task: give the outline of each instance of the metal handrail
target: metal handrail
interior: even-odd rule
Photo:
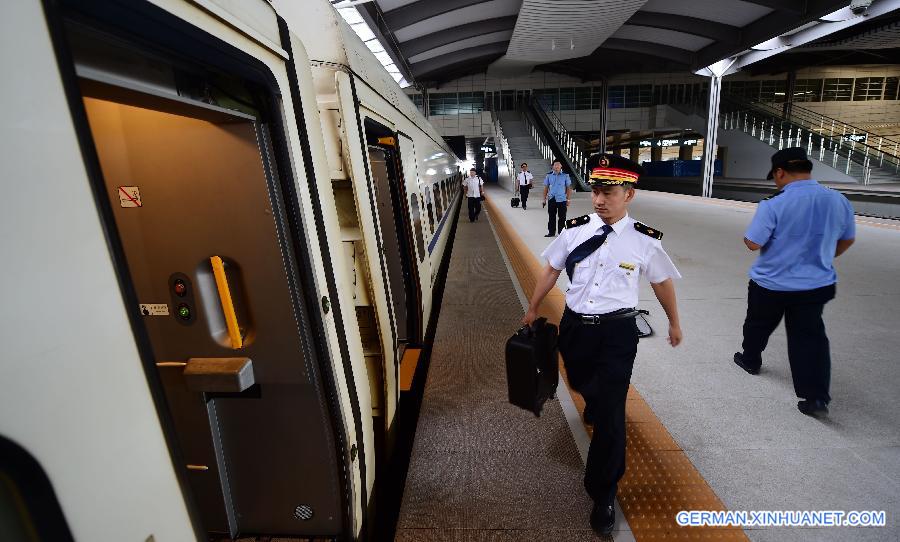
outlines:
[[[537,110],[542,113],[552,128],[560,145],[566,153],[570,160],[576,167],[583,178],[587,175],[586,166],[587,156],[577,143],[576,139],[573,137],[565,127],[563,123],[553,111],[546,108],[540,101],[535,99],[533,102]]]
[[[813,156],[816,149],[819,153],[819,161],[827,163],[826,154],[830,155],[832,167],[843,170],[848,175],[854,174],[862,178],[864,184],[869,184],[873,167],[895,174],[900,173],[900,159],[878,146],[872,146],[862,142],[846,140],[843,136],[848,134],[847,126],[842,127],[840,132],[807,126],[785,118],[779,109],[762,103],[750,103],[723,96],[726,107],[723,112],[726,129],[739,129],[779,149],[792,146],[806,146],[808,155]],[[838,168],[838,162],[844,161],[842,168]]]
[[[723,101],[727,99],[730,104],[745,108],[758,110],[766,114],[807,129],[831,139],[846,142],[844,135],[866,133],[866,141],[851,141],[854,150],[859,148],[867,160],[877,162],[877,167],[894,167],[900,164],[900,143],[881,137],[848,124],[797,106],[792,106],[792,113],[789,117],[785,117],[781,109],[765,102],[748,102],[729,96],[723,96]],[[878,138],[877,144],[869,138]],[[794,108],[799,113],[795,115]],[[825,119],[829,121],[827,125]]]
[[[895,151],[892,155],[899,156],[896,149],[900,148],[900,141],[881,136],[864,129],[799,105],[792,103],[790,108],[791,112],[791,117],[798,116],[806,118],[823,125],[829,125],[840,126],[852,129],[854,133],[861,133],[866,135],[868,142],[878,137],[880,146],[886,148],[894,147]]]
[[[512,174],[513,168],[513,164],[511,154],[509,147],[508,141],[503,132],[501,122],[498,114],[491,108],[492,121],[493,119],[495,134],[495,144],[500,146],[501,153],[506,163],[506,166],[511,178],[514,179]]]

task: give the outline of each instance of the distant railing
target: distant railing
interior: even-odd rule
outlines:
[[[856,140],[845,133],[832,133],[830,127],[826,130],[819,127],[812,128],[786,119],[780,109],[766,104],[742,102],[723,96],[723,107],[720,114],[722,128],[740,130],[778,149],[790,147],[805,147],[808,155],[848,175],[861,180],[863,184],[870,185],[874,167],[886,174],[892,176],[900,174],[900,160],[881,149]]]
[[[511,153],[509,147],[508,141],[503,132],[499,116],[492,108],[491,110],[491,114],[494,126],[495,138],[495,145],[499,146],[500,154],[502,155],[507,167],[507,171],[511,179],[513,178],[512,171],[514,170]]]
[[[586,162],[588,157],[578,144],[576,140],[565,127],[563,123],[552,110],[548,108],[539,100],[532,100],[535,107],[539,114],[543,115],[545,122],[553,131],[559,144],[571,162],[577,169],[582,178],[586,178]]]
[[[551,147],[544,139],[542,134],[533,121],[530,115],[523,109],[521,113],[522,120],[527,133],[529,133],[534,140],[539,150],[542,157],[546,160],[551,161],[555,158]]]
[[[841,137],[852,136],[855,141],[864,143],[878,152],[896,158],[900,158],[900,141],[875,134],[866,130],[798,105],[795,103],[790,106],[787,120],[821,134],[828,133],[830,137]],[[771,109],[781,109],[773,104],[764,103]]]

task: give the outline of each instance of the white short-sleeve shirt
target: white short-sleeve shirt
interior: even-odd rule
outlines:
[[[463,181],[463,186],[469,188],[467,193],[468,197],[481,197],[481,188],[485,182],[477,175],[473,177],[466,177]]]
[[[532,173],[527,171],[523,172],[520,171],[517,176],[519,185],[522,186],[529,184],[533,181],[533,177]]]
[[[627,215],[612,225],[613,229],[602,246],[575,266],[569,288],[565,294],[567,306],[574,312],[584,314],[603,314],[621,309],[637,307],[640,275],[655,284],[670,278],[677,279],[682,277],[662,247],[661,241],[634,229],[635,221]],[[575,248],[595,235],[602,233],[603,220],[595,213],[591,213],[589,222],[581,226],[566,228],[541,254],[554,269],[565,271],[567,257]]]

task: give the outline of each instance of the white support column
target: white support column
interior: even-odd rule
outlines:
[[[710,92],[707,125],[703,151],[703,182],[702,197],[711,197],[712,193],[715,161],[717,148],[717,134],[719,123],[719,116],[722,76],[715,73],[711,73],[709,86]]]

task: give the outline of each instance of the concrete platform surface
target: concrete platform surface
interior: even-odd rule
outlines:
[[[900,540],[900,331],[900,222],[858,218],[857,243],[836,262],[839,278],[837,298],[826,306],[825,319],[832,350],[832,400],[829,417],[819,420],[802,415],[797,409],[788,363],[783,324],[775,331],[766,350],[762,374],[752,377],[731,363],[733,352],[740,350],[741,328],[746,310],[747,272],[756,255],[746,249],[741,240],[757,204],[638,190],[630,215],[664,232],[663,244],[684,277],[676,285],[685,343],[675,350],[666,343],[667,321],[648,284],[641,284],[640,308],[648,309],[655,335],[642,340],[631,381],[729,510],[801,510],[886,511],[886,528],[767,528],[746,530],[751,540],[817,541],[822,540]],[[487,191],[536,256],[546,247],[547,214],[537,197],[531,196],[528,211],[508,206],[511,193],[493,185]],[[592,212],[589,193],[578,193],[567,214],[572,218]],[[558,285],[564,290],[568,283],[563,274]]]

